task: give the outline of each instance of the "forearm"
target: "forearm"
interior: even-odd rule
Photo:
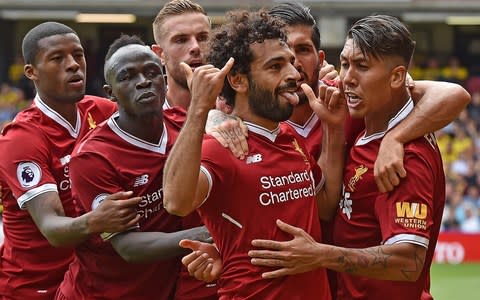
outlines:
[[[324,187],[317,198],[318,199],[319,215],[321,220],[331,220],[335,214],[338,206],[341,192],[343,177],[343,170],[345,155],[345,135],[343,126],[332,128],[328,126],[322,126],[323,131],[322,152],[318,161],[325,179]]]
[[[428,133],[437,131],[445,126],[457,117],[470,101],[470,95],[459,85],[451,83],[427,81],[416,81],[415,87],[411,92],[413,100],[416,104],[414,110],[401,122],[397,126],[387,133],[386,138],[392,138],[403,144],[420,137]]]
[[[163,183],[164,189],[164,206],[167,211],[172,214],[184,216],[193,211],[195,208],[194,204],[199,176],[200,168],[201,148],[207,116],[207,111],[194,112],[195,107],[191,107],[185,124],[173,148],[170,153],[165,166]]]
[[[184,239],[195,240],[205,242],[209,240],[210,236],[204,226],[171,233],[155,232],[127,232],[114,236],[111,240],[112,245],[118,254],[127,262],[143,262],[156,261],[187,254],[190,250],[179,247],[179,242]]]
[[[416,281],[422,272],[426,252],[425,248],[417,245],[405,243],[390,245],[385,245],[361,249],[344,248],[321,244],[318,244],[318,249],[319,257],[323,257],[320,266],[340,272],[345,272],[354,275],[364,276],[373,279],[404,281]]]
[[[57,215],[52,215],[45,218],[41,224],[38,224],[39,229],[52,246],[59,247],[65,247],[78,245],[88,237],[90,233],[88,226],[88,215],[85,215],[75,218]]]

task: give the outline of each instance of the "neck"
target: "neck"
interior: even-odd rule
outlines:
[[[183,87],[178,84],[173,80],[172,80],[168,82],[168,89],[166,95],[166,100],[172,107],[175,106],[179,106],[186,110],[188,110],[191,100],[191,95],[189,90]]]
[[[130,116],[124,112],[119,111],[119,115],[116,120],[119,127],[126,132],[140,139],[154,144],[158,144],[163,133],[163,113],[153,115],[145,116]]]
[[[59,114],[72,125],[73,128],[75,128],[77,120],[77,106],[76,102],[72,103],[66,102],[68,103],[63,103],[60,101],[56,101],[49,98],[39,92],[38,94],[41,100],[49,107],[55,111]]]
[[[302,126],[309,120],[313,112],[308,102],[307,101],[306,103],[300,104],[294,107],[293,112],[289,120],[294,123],[299,125]]]
[[[406,104],[410,97],[406,90],[407,89],[401,91],[393,92],[389,101],[384,104],[380,110],[377,110],[366,116],[365,117],[366,137],[376,133],[387,131],[389,122],[400,110]]]

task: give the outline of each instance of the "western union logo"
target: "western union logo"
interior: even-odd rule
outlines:
[[[397,202],[396,205],[397,218],[410,218],[425,219],[427,216],[427,206],[428,205],[424,204],[405,202]]]

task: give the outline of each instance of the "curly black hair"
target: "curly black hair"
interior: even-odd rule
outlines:
[[[207,60],[216,67],[221,68],[225,65],[229,58],[233,57],[235,61],[230,73],[234,75],[238,73],[249,75],[250,71],[250,65],[254,58],[251,50],[250,45],[254,43],[261,43],[267,39],[278,39],[286,42],[286,35],[283,30],[285,23],[277,18],[271,17],[265,9],[254,11],[239,10],[227,12],[226,19],[226,23],[214,31],[212,36],[209,54]],[[221,94],[226,100],[228,104],[234,106],[235,91],[230,86],[226,78],[225,83]]]

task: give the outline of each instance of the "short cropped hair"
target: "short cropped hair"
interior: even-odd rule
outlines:
[[[262,10],[251,12],[244,10],[226,12],[226,23],[214,31],[211,41],[210,50],[207,61],[218,68],[222,68],[226,63],[230,57],[234,57],[234,64],[230,72],[232,74],[244,74],[249,75],[250,71],[250,65],[254,58],[250,46],[254,43],[261,43],[268,39],[277,39],[286,42],[286,36],[283,30],[285,24],[280,20],[269,15],[266,10]],[[226,78],[222,93],[228,104],[234,106],[235,91],[231,87]]]
[[[105,58],[104,69],[104,78],[108,83],[107,75],[108,71],[106,67],[108,61],[113,55],[116,52],[121,48],[128,45],[137,44],[142,46],[146,46],[145,42],[138,36],[136,35],[128,35],[122,34],[119,38],[115,39],[109,47]]]
[[[312,30],[312,35],[311,39],[317,51],[320,50],[321,44],[321,40],[320,31],[318,27],[315,19],[312,15],[309,8],[302,4],[297,2],[290,2],[288,3],[282,3],[278,5],[271,8],[268,13],[273,16],[279,18],[283,21],[289,26],[301,25],[310,26]]]
[[[207,14],[201,5],[189,0],[172,0],[164,5],[162,9],[158,13],[154,20],[153,25],[152,23],[153,29],[154,39],[158,44],[160,40],[163,33],[161,31],[161,27],[167,18],[171,16],[175,16],[184,14],[189,13],[200,13],[207,16]]]
[[[355,23],[348,31],[347,38],[352,39],[355,46],[359,47],[365,56],[370,55],[376,58],[388,56],[397,56],[402,58],[404,65],[408,67],[414,52],[415,47],[415,43],[410,32],[406,26],[395,17],[386,15],[374,15],[363,18]]]
[[[35,58],[38,53],[39,49],[38,43],[41,39],[52,36],[56,35],[60,35],[74,33],[78,38],[78,34],[71,28],[61,23],[53,22],[45,22],[36,26],[29,31],[24,37],[22,43],[22,53],[25,64],[35,64]]]

